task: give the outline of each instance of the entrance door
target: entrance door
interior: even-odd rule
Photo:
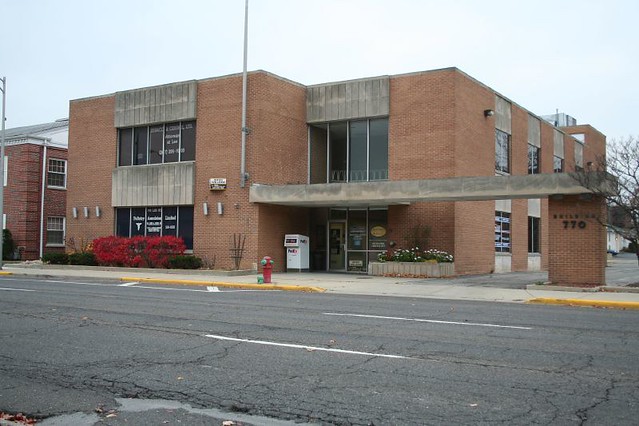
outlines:
[[[345,271],[345,252],[346,254],[345,232],[346,222],[330,222],[329,227],[329,270],[334,270]]]

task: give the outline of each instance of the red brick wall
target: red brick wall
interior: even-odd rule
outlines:
[[[606,231],[599,221],[606,217],[605,202],[598,197],[593,196],[591,200],[585,200],[578,196],[565,196],[560,199],[550,198],[549,203],[549,230],[551,237],[549,244],[549,279],[553,284],[562,285],[605,285],[606,243]]]
[[[455,72],[455,163],[454,176],[493,176],[495,172],[495,117],[484,117],[484,109],[495,109],[495,96],[492,91],[460,72]],[[495,201],[478,201],[474,202],[455,202],[454,249],[456,272],[462,274],[491,273],[494,269],[494,223]]]
[[[259,240],[256,261],[257,263],[264,256],[268,255],[272,257],[274,261],[274,271],[286,271],[286,250],[284,246],[284,234],[301,234],[313,238],[310,231],[309,221],[310,217],[310,211],[305,208],[300,208],[270,205],[259,205]]]
[[[390,78],[389,154],[389,180],[423,179],[425,175],[432,179],[453,176],[455,172],[455,70],[443,70],[443,71],[419,73]]]
[[[585,138],[584,151],[584,168],[586,167],[588,162],[593,162],[593,167],[597,168],[597,163],[603,161],[605,158],[606,142],[606,137],[590,125],[577,125],[579,126],[563,127],[562,130],[569,134],[584,134]],[[574,150],[574,141],[569,144]]]
[[[77,247],[98,237],[114,235],[114,211],[111,205],[111,187],[112,171],[116,164],[117,142],[117,134],[114,124],[114,103],[115,97],[111,95],[102,97],[70,101],[69,122],[69,150],[67,196],[67,241],[73,240]],[[95,206],[101,207],[101,217],[95,217]],[[89,218],[84,218],[83,207],[89,207]],[[78,217],[74,218],[72,212],[73,206],[78,209]]]
[[[31,260],[40,258],[41,217],[43,158],[44,146],[27,143],[17,145],[10,145],[5,148],[5,154],[8,158],[8,181],[4,191],[4,212],[7,217],[7,227],[11,232],[16,246],[20,247],[21,260]],[[43,234],[43,246],[44,252],[65,250],[62,248],[46,247],[46,230],[47,216],[65,216],[66,193],[65,189],[53,189],[45,188]],[[66,149],[47,147],[48,157],[65,160],[67,156]]]
[[[263,220],[258,214],[260,206],[248,202],[249,187],[252,183],[273,184],[306,183],[307,171],[307,141],[305,95],[305,88],[285,81],[263,72],[249,73],[247,106],[247,122],[250,132],[246,139],[246,170],[251,176],[244,189],[240,187],[241,137],[241,106],[242,78],[238,76],[201,81],[198,85],[194,243],[194,254],[216,259],[216,268],[229,268],[233,266],[229,253],[235,232],[247,235],[246,249],[241,268],[248,269],[268,252],[283,249],[283,234],[295,232],[288,223],[289,216],[271,216],[269,220],[274,228],[282,229],[281,236],[263,228],[259,225]],[[223,191],[209,191],[208,179],[214,177],[227,177],[227,189]],[[218,215],[215,211],[217,202],[224,204],[224,215]],[[202,206],[205,201],[210,205],[210,216],[204,216]],[[276,269],[283,266],[280,258],[275,265]]]

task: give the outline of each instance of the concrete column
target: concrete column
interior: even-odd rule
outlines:
[[[594,195],[573,195],[569,196],[551,196],[548,203],[549,253],[549,281],[556,285],[579,286],[588,286],[605,285],[606,247],[606,233],[604,225],[606,216],[606,208],[604,199]]]

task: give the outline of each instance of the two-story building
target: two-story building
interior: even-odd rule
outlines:
[[[131,90],[70,101],[68,235],[85,239],[109,235],[180,235],[194,254],[215,262],[217,268],[233,268],[239,233],[245,240],[241,268],[251,268],[264,254],[274,257],[277,271],[285,268],[284,234],[309,235],[312,270],[365,272],[380,252],[393,248],[408,248],[419,234],[428,246],[454,254],[456,273],[465,274],[547,269],[556,251],[569,255],[570,245],[594,240],[592,252],[579,254],[605,263],[605,231],[595,226],[594,217],[599,215],[600,202],[589,205],[590,200],[565,172],[579,169],[605,151],[605,136],[589,125],[558,128],[456,68],[305,86],[260,70],[248,74],[246,145],[241,144],[242,74],[238,74]],[[554,238],[568,216],[588,222],[588,231]],[[559,281],[566,281],[575,272],[565,267]]]
[[[4,185],[4,205],[3,226],[10,231],[16,246],[16,251],[12,257],[16,259],[27,260],[39,259],[47,251],[65,251],[66,215],[67,154],[68,134],[68,119],[61,119],[54,122],[7,129],[5,134]]]

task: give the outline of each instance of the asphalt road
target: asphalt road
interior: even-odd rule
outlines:
[[[247,424],[283,424],[287,421],[332,424],[635,424],[639,415],[639,312],[601,309],[402,298],[257,291],[218,291],[180,286],[172,287],[85,280],[69,282],[0,277],[0,411],[25,413],[38,418],[50,418],[42,424],[219,424],[223,420],[238,420]]]

